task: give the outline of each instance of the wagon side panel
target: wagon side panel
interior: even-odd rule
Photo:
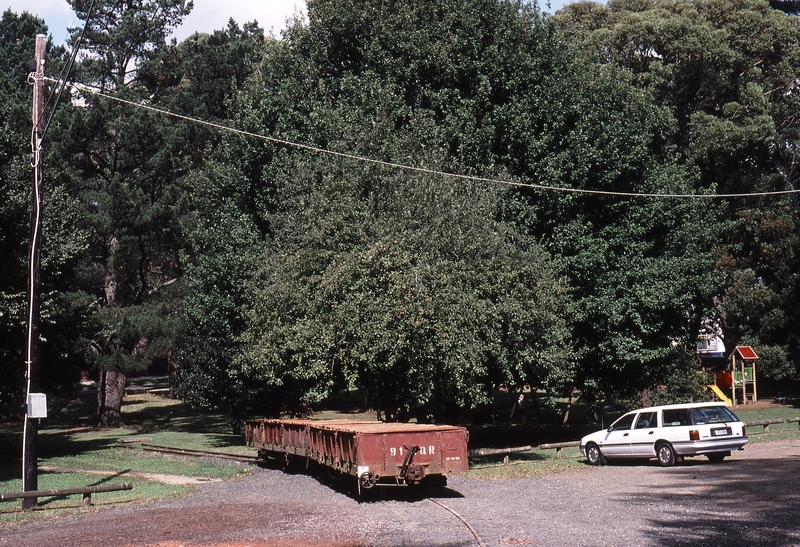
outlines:
[[[288,423],[284,423],[280,431],[281,434],[280,441],[283,450],[288,453],[296,455],[305,456],[308,454],[308,424],[297,422],[292,422]]]
[[[356,475],[356,451],[357,435],[353,432],[326,427],[317,427],[313,425],[308,428],[308,438],[309,456],[320,464],[346,474]]]
[[[274,420],[248,420],[246,424],[246,445],[257,448],[262,452],[266,452],[297,455],[306,455],[307,449],[307,432],[308,424],[303,422],[293,422]]]

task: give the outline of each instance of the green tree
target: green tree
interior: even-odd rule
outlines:
[[[242,411],[241,389],[228,373],[231,362],[238,353],[244,321],[243,311],[249,296],[244,282],[255,268],[255,260],[263,254],[264,229],[258,222],[258,181],[251,181],[239,167],[243,159],[242,142],[215,129],[185,124],[178,140],[183,148],[172,153],[192,162],[181,180],[191,197],[190,205],[180,223],[184,241],[179,255],[186,290],[171,371],[173,386],[177,395],[190,404],[220,407],[236,418]],[[264,31],[252,22],[240,28],[232,19],[226,29],[209,34],[194,34],[179,44],[165,47],[144,66],[141,76],[159,101],[172,111],[223,124],[230,123],[232,98],[247,79],[256,69],[265,48]]]
[[[322,73],[346,78],[387,78],[401,89],[404,102],[413,114],[398,122],[412,124],[416,116],[431,121],[417,130],[419,137],[444,152],[444,167],[460,171],[500,168],[541,185],[611,192],[689,192],[709,186],[694,169],[674,160],[676,119],[670,107],[661,103],[653,90],[643,89],[631,67],[596,63],[560,40],[553,26],[531,6],[502,3],[482,5],[431,2],[406,9],[373,5],[348,10],[343,2],[320,2],[319,19],[309,10],[309,28],[315,32],[303,42],[313,60],[316,52],[327,59]],[[720,238],[719,212],[714,204],[637,200],[525,190],[508,195],[513,205],[503,214],[537,239],[558,259],[576,294],[576,348],[582,356],[576,386],[615,394],[630,393],[667,382],[675,362],[684,360],[674,341],[699,324],[700,311],[711,309],[714,286],[712,247]],[[358,28],[358,32],[343,36],[344,28]],[[458,21],[447,14],[466,14]],[[331,95],[348,88],[340,85]],[[313,47],[318,39],[326,47]]]
[[[0,267],[0,381],[0,415],[18,414],[23,410],[25,361],[24,352],[26,326],[28,254],[30,231],[32,169],[29,163],[31,152],[31,123],[32,95],[29,83],[30,61],[34,54],[36,34],[47,34],[45,22],[27,13],[19,15],[7,10],[0,21],[0,65],[3,69],[0,84],[0,251],[4,258]],[[53,389],[63,377],[52,356],[59,354],[59,347],[63,339],[59,337],[58,318],[65,310],[57,287],[63,273],[76,251],[71,233],[62,229],[72,216],[73,203],[62,197],[60,187],[47,179],[44,201],[44,244],[46,248],[42,260],[42,305],[40,361],[44,369],[39,375],[42,387]],[[57,72],[64,49],[55,47],[49,39],[46,45],[47,73]],[[48,141],[44,146],[46,152],[49,146]]]
[[[432,176],[389,172],[323,160],[304,162],[284,189],[286,207],[274,215],[276,245],[253,283],[254,300],[242,355],[234,365],[243,385],[259,385],[253,399],[263,410],[274,414],[282,411],[301,412],[337,388],[359,386],[386,420],[432,417],[440,421],[457,419],[459,410],[490,402],[493,388],[531,386],[559,391],[573,374],[566,324],[566,289],[556,278],[542,248],[499,220],[500,193],[495,187]]]
[[[459,331],[418,302],[446,308],[480,288],[453,264],[448,279],[460,279],[460,285],[436,285],[434,276],[398,250],[424,248],[411,228],[394,233],[370,220],[377,215],[359,200],[391,184],[358,182],[364,175],[335,171],[344,189],[355,185],[364,189],[343,191],[332,180],[310,194],[285,193],[297,178],[328,180],[321,169],[302,170],[286,151],[269,143],[243,144],[243,171],[252,180],[264,181],[256,201],[276,241],[268,277],[259,281],[271,290],[251,315],[253,327],[244,339],[251,348],[237,363],[239,380],[256,379],[273,411],[293,407],[280,396],[308,405],[336,385],[354,382],[370,391],[392,418],[416,405],[440,414],[446,405],[483,403],[487,385],[531,385],[566,391],[575,386],[615,393],[647,388],[672,378],[670,363],[683,358],[671,343],[700,319],[697,304],[710,299],[711,244],[717,240],[716,214],[695,203],[646,202],[526,191],[505,194],[493,214],[518,226],[507,233],[529,232],[557,257],[576,292],[577,337],[583,366],[577,372],[570,358],[555,359],[541,371],[521,373],[523,357],[504,360],[496,356],[473,360],[474,375],[453,366],[445,376],[469,379],[449,391],[403,391],[393,384],[401,368],[429,371],[447,352],[424,332],[455,341],[474,328],[474,336],[489,345],[495,335],[482,335],[477,320]],[[674,120],[669,109],[653,103],[653,94],[641,91],[628,69],[587,63],[567,47],[532,6],[507,3],[430,2],[414,5],[329,1],[309,3],[309,24],[291,26],[282,43],[274,44],[240,100],[245,125],[287,139],[387,160],[478,173],[501,169],[546,185],[620,192],[684,191],[697,183],[697,173],[667,159]],[[318,284],[334,262],[351,287],[336,289],[328,301],[363,288],[359,309],[383,310],[393,302],[406,306],[394,316],[410,318],[416,304],[430,329],[366,318],[363,329],[346,329],[334,310],[321,305]],[[292,207],[341,202],[335,211],[315,211],[312,218],[325,219],[328,227],[301,237],[294,232],[310,222]],[[410,276],[421,280],[414,300],[398,301],[401,293],[382,296],[370,279],[392,277],[392,284],[410,286]],[[366,337],[361,347],[353,342],[362,330],[384,332],[393,328],[414,334],[388,347]],[[384,234],[389,250],[372,250],[395,268],[384,272],[367,262],[359,248],[373,249],[372,232]],[[420,254],[422,263],[443,261],[433,243]],[[385,194],[383,204],[402,202],[402,195]],[[358,347],[362,353],[337,354],[338,347]],[[333,335],[343,331],[354,338],[345,344]],[[436,386],[433,375],[422,375],[422,385]],[[479,272],[485,266],[473,258],[468,267]],[[563,341],[540,335],[554,349]],[[508,248],[504,267],[515,272]],[[689,223],[708,216],[709,222],[692,228]],[[338,325],[321,337],[322,324]],[[518,260],[530,261],[520,244]],[[473,215],[487,214],[476,204]],[[286,243],[287,233],[301,239]],[[336,252],[349,263],[335,262]],[[285,257],[281,245],[293,250]],[[393,183],[407,190],[414,185]]]
[[[499,193],[449,218],[467,233],[476,223],[474,237],[495,237],[504,259],[486,266],[476,263],[482,254],[476,249],[458,248],[467,258],[445,267],[453,282],[441,281],[430,263],[445,262],[445,244],[423,246],[427,231],[393,230],[378,215],[399,216],[392,203],[403,201],[391,188],[400,186],[426,202],[435,202],[436,189],[449,193],[447,181],[413,177],[395,177],[350,164],[332,168],[333,180],[317,163],[276,145],[251,140],[234,147],[245,175],[255,188],[253,224],[263,226],[275,239],[274,247],[251,290],[257,296],[240,356],[227,374],[252,398],[246,403],[273,413],[286,410],[297,412],[337,387],[356,384],[369,391],[374,403],[393,420],[415,408],[441,416],[446,407],[484,403],[493,386],[530,383],[540,386],[563,386],[573,370],[569,356],[557,359],[542,351],[542,364],[529,363],[530,353],[499,352],[502,325],[515,333],[499,309],[526,305],[524,300],[501,299],[501,288],[488,286],[489,272],[470,278],[467,272],[510,268],[508,283],[542,269],[553,275],[540,259],[533,260],[535,245],[493,216],[501,212]],[[503,2],[426,2],[419,5],[327,1],[308,4],[308,25],[298,22],[285,33],[283,42],[269,43],[260,69],[247,84],[237,103],[241,126],[289,140],[395,161],[485,173],[507,152],[504,120],[497,120],[515,85],[505,79],[517,77],[530,90],[549,73],[549,57],[559,50],[532,7]],[[388,275],[366,260],[383,246],[420,251],[419,265],[402,263],[402,256],[390,251],[383,260],[397,263],[391,289],[374,280]],[[454,341],[488,318],[482,313],[499,315],[483,334],[474,333],[469,352],[477,351],[479,336],[495,336],[481,358],[473,354],[469,364],[457,363],[459,347]],[[419,279],[420,294],[404,304],[403,320],[396,325],[378,322],[379,312],[388,314],[409,275]],[[381,296],[359,329],[344,327],[351,294],[358,289],[365,304],[373,293]],[[470,320],[457,329],[454,308],[478,306],[480,292],[500,291],[493,311],[473,311]],[[324,289],[332,292],[325,305],[318,281],[339,252],[338,268],[350,277]],[[394,395],[390,386],[402,368],[420,372],[420,387]],[[409,333],[408,343],[373,351],[367,347],[402,324]],[[560,356],[563,340],[546,331],[534,339]],[[526,331],[549,320],[517,310]],[[423,305],[426,326],[414,327],[412,306]],[[306,212],[302,207],[341,201],[333,210]],[[352,339],[332,337],[339,332],[363,337],[357,349],[349,350]],[[311,218],[324,219],[325,226],[309,231]],[[562,309],[554,305],[551,320],[560,322]],[[459,209],[453,202],[441,201],[442,210]],[[510,255],[531,263],[512,266]],[[437,205],[429,204],[424,216],[430,219]],[[435,301],[426,301],[423,293],[437,294]],[[490,235],[493,221],[502,235]],[[435,305],[450,310],[437,316]],[[326,183],[318,187],[313,181],[321,177]],[[563,291],[556,299],[563,305]]]
[[[172,349],[173,318],[179,313],[181,293],[179,251],[181,244],[180,217],[186,202],[179,181],[180,170],[187,165],[180,160],[180,131],[170,122],[151,113],[86,93],[84,107],[74,108],[65,124],[69,127],[62,154],[66,167],[61,174],[72,196],[82,204],[82,224],[90,240],[81,265],[75,269],[74,284],[95,297],[99,311],[91,316],[93,331],[84,344],[86,361],[99,369],[98,415],[101,425],[112,426],[120,424],[120,411],[127,374],[166,361]],[[167,34],[191,11],[191,2],[172,0],[125,2],[112,0],[97,2],[83,37],[84,58],[77,70],[79,79],[121,99],[140,101],[149,96],[139,71],[165,44]],[[87,20],[90,1],[73,0],[71,4],[80,19]],[[74,44],[82,29],[74,29],[71,40]]]
[[[699,185],[698,172],[675,161],[675,147],[671,139],[677,128],[672,110],[658,102],[651,89],[643,89],[630,67],[598,61],[594,51],[568,33],[571,42],[564,43],[565,69],[548,74],[541,84],[513,96],[505,108],[509,167],[514,173],[545,187],[566,187],[567,191],[524,189],[516,192],[506,217],[539,238],[562,267],[575,296],[574,344],[580,360],[574,385],[589,399],[597,396],[624,397],[673,382],[675,364],[684,362],[684,348],[674,343],[698,326],[703,310],[711,310],[715,284],[711,251],[721,235],[720,214],[714,202],[627,197],[630,193],[674,194],[708,192]],[[592,5],[583,3],[575,8],[584,19],[575,18],[604,37],[603,18]],[[548,21],[553,25],[568,27],[561,16]],[[596,45],[601,54],[608,51]]]
[[[247,397],[237,379],[230,374],[231,364],[241,350],[242,343],[240,337],[245,327],[245,312],[251,300],[251,291],[246,282],[263,256],[264,246],[262,232],[254,221],[247,198],[239,185],[246,179],[242,173],[223,164],[212,162],[191,179],[194,196],[192,212],[184,217],[182,226],[188,240],[182,256],[188,293],[184,302],[183,325],[177,341],[173,379],[176,394],[189,404],[222,408],[233,418],[232,425],[238,428],[239,418],[246,409]]]
[[[0,24],[0,59],[2,59],[3,77],[0,81],[2,120],[0,128],[0,248],[5,259],[0,266],[2,273],[0,291],[0,379],[0,398],[4,402],[0,412],[7,416],[9,412],[19,412],[22,406],[21,388],[23,384],[24,360],[22,349],[24,336],[27,268],[26,245],[29,239],[31,171],[25,159],[30,152],[29,134],[30,116],[24,116],[25,99],[31,96],[24,83],[30,68],[26,62],[34,49],[34,35],[46,31],[42,21],[30,16],[19,16],[9,10],[4,12]]]
[[[798,98],[794,91],[799,66],[797,18],[788,17],[759,0],[707,0],[702,2],[666,1],[630,2],[622,0],[603,6],[585,3],[570,6],[554,19],[573,41],[593,51],[599,63],[619,65],[629,71],[637,85],[651,93],[656,102],[669,108],[675,118],[675,131],[665,134],[677,164],[698,177],[691,188],[698,192],[747,193],[794,189],[797,178],[796,158]],[[721,318],[727,347],[743,342],[762,347],[765,355],[763,371],[777,379],[799,369],[797,306],[797,195],[731,200],[707,207],[701,214],[717,219],[717,228],[707,233],[719,283],[699,309]],[[693,328],[685,339],[691,340],[695,333]]]

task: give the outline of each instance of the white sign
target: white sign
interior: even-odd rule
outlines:
[[[46,394],[40,393],[30,393],[28,397],[28,418],[47,418],[47,407]]]

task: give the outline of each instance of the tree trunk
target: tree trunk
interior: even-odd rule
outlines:
[[[127,378],[125,373],[118,371],[106,371],[104,370],[100,372],[100,381],[98,387],[98,407],[99,427],[119,427],[122,425],[121,420],[121,406],[124,395]]]
[[[120,371],[101,369],[98,387],[97,412],[99,420],[99,427],[121,427],[121,406],[127,379],[126,374]],[[106,267],[104,289],[106,307],[115,306],[117,298],[117,273],[112,258],[118,244],[116,237],[112,237],[109,243],[108,254],[106,261]]]
[[[652,406],[651,401],[651,393],[650,388],[647,388],[643,391],[642,396],[642,404],[643,408],[647,408],[651,406]]]
[[[572,402],[572,397],[571,395],[561,417],[559,425],[563,426],[568,425],[569,416],[571,408]]]
[[[537,421],[539,424],[543,424],[540,407],[536,395],[536,393],[532,388],[530,400],[532,401],[536,414]]]

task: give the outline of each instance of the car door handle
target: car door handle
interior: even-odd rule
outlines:
[[[648,433],[649,435],[653,435],[654,433],[654,431],[649,431]]]
[[[630,434],[628,433],[624,433],[623,436],[627,436]]]

